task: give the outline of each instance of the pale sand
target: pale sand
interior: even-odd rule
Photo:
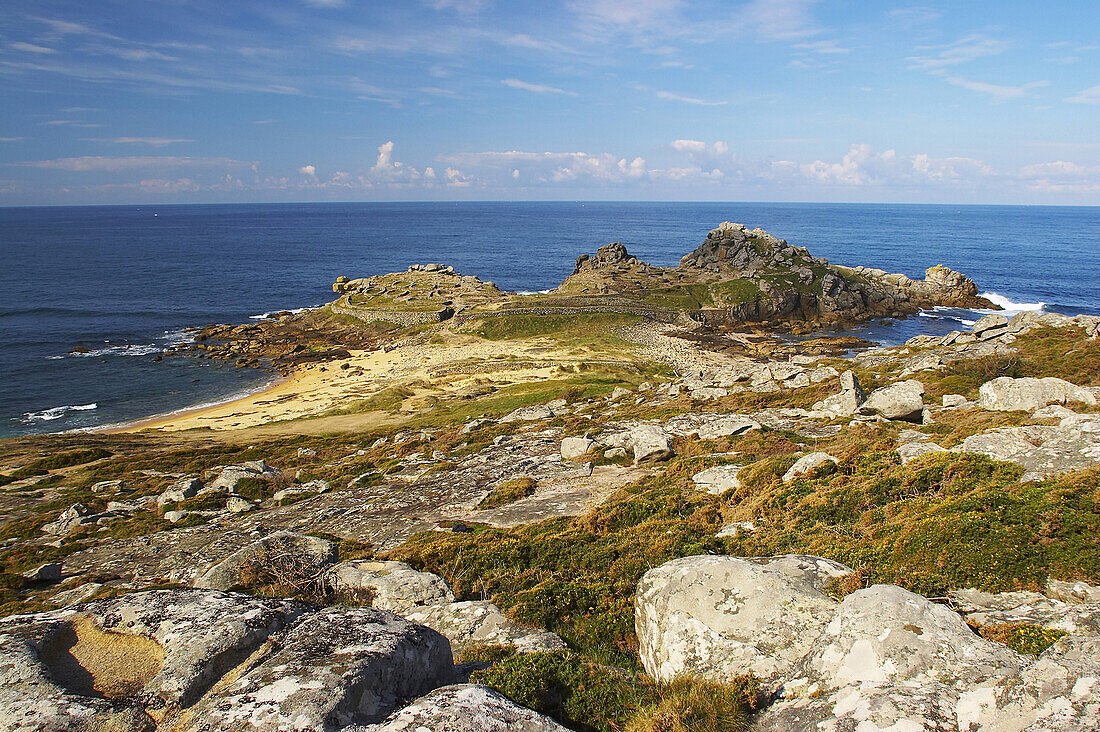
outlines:
[[[462,337],[451,337],[448,343],[407,346],[388,352],[353,352],[349,359],[299,366],[288,379],[240,399],[198,409],[153,417],[106,430],[110,432],[132,432],[151,430],[171,432],[204,428],[217,431],[255,428],[275,423],[319,417],[394,386],[411,387],[414,392],[411,402],[423,395],[444,396],[471,385],[475,379],[487,379],[499,383],[516,383],[551,377],[560,363],[575,363],[585,360],[582,354],[556,352],[541,341],[497,343]],[[315,425],[296,424],[294,431],[315,431],[349,429],[401,421],[400,417],[377,412],[325,417]],[[492,362],[507,363],[509,357],[545,363],[546,367],[512,370],[494,370]],[[431,377],[433,370],[468,362],[480,363],[476,373],[464,373]]]

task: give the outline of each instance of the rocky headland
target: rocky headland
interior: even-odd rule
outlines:
[[[574,273],[550,293],[521,297],[439,265],[419,265],[406,272],[336,282],[336,301],[312,312],[282,314],[254,325],[210,327],[196,344],[203,355],[285,370],[288,380],[250,399],[118,433],[39,436],[0,443],[0,730],[395,730],[586,730],[951,731],[1094,730],[1100,723],[1100,318],[1042,313],[988,314],[967,330],[839,355],[849,344],[771,338],[774,329],[800,332],[935,306],[986,307],[973,281],[937,266],[923,280],[830,264],[759,230],[724,223],[676,267],[650,267],[616,243],[578,260]]]

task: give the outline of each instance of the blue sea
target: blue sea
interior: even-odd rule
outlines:
[[[672,265],[701,242],[708,230],[725,220],[758,226],[837,264],[863,264],[922,278],[925,268],[941,263],[972,276],[981,290],[1008,308],[1100,315],[1100,207],[688,203],[406,203],[0,208],[0,437],[102,426],[221,400],[263,385],[272,375],[178,356],[154,362],[154,355],[184,337],[184,329],[214,322],[242,323],[271,311],[316,306],[331,299],[330,285],[339,274],[353,277],[402,270],[414,263],[442,262],[511,290],[536,291],[554,287],[570,274],[576,257],[611,241],[623,241],[632,253],[656,265]],[[918,333],[943,333],[973,321],[981,313],[945,311],[869,326],[861,334],[892,345]],[[86,354],[70,353],[75,345],[88,349]]]

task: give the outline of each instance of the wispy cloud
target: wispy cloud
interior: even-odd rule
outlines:
[[[1096,85],[1065,99],[1067,102],[1093,105],[1100,104],[1100,85]]]
[[[182,138],[148,137],[115,137],[113,138],[80,138],[84,141],[96,142],[114,144],[140,144],[158,147],[174,144],[185,143],[193,143],[194,139]]]
[[[103,127],[104,125],[100,123],[90,123],[73,120],[59,119],[55,120],[49,120],[38,123],[42,126],[68,126],[82,128],[92,128]]]
[[[1005,86],[970,80],[956,76],[947,78],[948,83],[977,92],[990,95],[998,102],[1002,102],[1023,97],[1031,90],[1049,85],[1049,81],[1044,80],[1032,82],[1017,86]]]
[[[51,54],[56,52],[54,49],[42,46],[24,42],[14,42],[9,43],[9,47],[13,49],[32,53],[45,54]]]
[[[922,69],[942,73],[949,67],[983,58],[1000,54],[1011,48],[1011,44],[1005,41],[991,38],[981,34],[972,34],[950,44],[930,49],[934,53],[909,57],[912,68]]]
[[[679,94],[662,90],[658,90],[654,92],[658,98],[673,101],[702,106],[722,106],[729,103],[725,101],[713,101]]]
[[[21,141],[27,138],[23,137],[0,137],[0,142],[12,142]]]
[[[561,94],[565,95],[576,96],[576,92],[568,91],[557,87],[535,83],[528,82],[513,78],[501,79],[501,84],[511,88],[524,90],[538,93]]]
[[[94,171],[113,172],[149,168],[179,168],[186,167],[209,168],[229,168],[252,167],[254,163],[226,158],[187,157],[169,156],[127,156],[123,157],[83,156],[67,158],[9,163],[10,165],[77,172],[89,172]]]

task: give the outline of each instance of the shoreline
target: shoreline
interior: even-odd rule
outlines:
[[[277,388],[294,380],[295,375],[277,377],[256,389],[233,393],[220,400],[196,404],[172,411],[156,414],[125,422],[67,431],[53,434],[64,434],[68,432],[82,432],[94,434],[118,434],[138,432],[149,429],[159,429],[165,425],[169,425],[179,420],[199,418],[238,403],[244,403],[253,398],[262,396],[275,392]]]

